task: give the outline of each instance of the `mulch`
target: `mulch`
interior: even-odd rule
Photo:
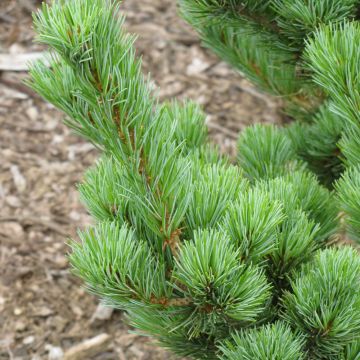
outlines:
[[[62,124],[63,115],[21,83],[28,76],[26,72],[1,71],[0,77],[0,359],[32,360],[45,359],[121,359],[170,359],[171,355],[153,345],[151,340],[131,333],[121,312],[103,309],[96,298],[86,293],[80,281],[71,274],[66,256],[69,249],[66,244],[67,238],[76,237],[76,230],[91,224],[91,219],[80,203],[76,187],[86,169],[93,164],[98,155],[93,146],[75,135]],[[138,34],[137,49],[143,58],[144,72],[150,72],[154,83],[158,86],[161,100],[190,98],[201,104],[208,115],[207,121],[212,141],[218,144],[222,151],[235,155],[237,135],[243,127],[256,122],[279,122],[276,101],[258,92],[242,77],[201,46],[197,36],[178,16],[174,0],[127,0],[121,5],[127,17],[126,27],[130,32]],[[42,46],[33,42],[34,34],[31,26],[31,12],[41,4],[35,0],[0,0],[0,52],[13,55],[43,50]],[[80,352],[90,346],[89,352]]]

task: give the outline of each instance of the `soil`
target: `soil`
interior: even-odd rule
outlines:
[[[76,185],[81,179],[85,169],[93,164],[98,155],[93,146],[73,134],[62,123],[63,115],[22,84],[28,73],[3,71],[0,75],[0,295],[0,359],[32,360],[45,359],[170,359],[171,355],[153,345],[151,340],[129,332],[123,313],[116,311],[111,313],[98,306],[98,300],[83,289],[81,282],[71,275],[66,255],[68,251],[67,238],[76,237],[76,230],[91,224],[91,219],[79,202]],[[207,121],[212,141],[218,143],[222,151],[235,155],[236,138],[243,127],[256,122],[279,122],[276,101],[256,91],[247,81],[202,47],[196,34],[179,18],[174,0],[126,0],[121,6],[127,17],[126,28],[139,36],[135,46],[143,57],[144,72],[150,72],[153,80],[160,88],[159,95],[162,100],[173,98],[190,98],[200,103],[208,115]],[[34,34],[31,27],[31,14],[41,3],[35,0],[0,0],[0,52],[14,55],[42,50],[42,46],[33,42]],[[100,342],[91,352],[76,352],[90,344],[86,342],[100,334],[108,334],[94,339]]]

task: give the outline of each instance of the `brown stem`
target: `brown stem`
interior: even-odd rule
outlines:
[[[193,302],[191,298],[177,298],[169,299],[165,297],[160,298],[152,297],[151,299],[151,303],[161,305],[165,307],[179,306],[179,307],[191,305]]]

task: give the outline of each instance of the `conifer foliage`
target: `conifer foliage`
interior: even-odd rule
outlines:
[[[326,104],[314,124],[303,124],[295,130],[256,126],[245,130],[239,141],[239,165],[234,165],[209,145],[202,111],[192,102],[159,103],[148,78],[144,77],[133,47],[134,37],[124,32],[119,3],[112,0],[60,0],[44,6],[33,18],[38,39],[52,50],[51,68],[40,62],[33,65],[29,84],[46,99],[65,112],[69,126],[96,145],[102,152],[101,160],[87,172],[79,189],[83,202],[96,221],[94,226],[78,233],[80,240],[71,242],[71,262],[75,273],[83,279],[88,289],[111,306],[126,311],[130,323],[141,333],[153,336],[159,344],[179,355],[202,359],[360,359],[360,257],[354,248],[330,246],[339,229],[338,214],[341,208],[345,212],[349,233],[359,235],[359,204],[357,200],[359,184],[359,168],[356,162],[358,78],[349,83],[348,75],[358,64],[356,60],[343,69],[341,59],[354,43],[357,33],[357,23],[342,21],[355,15],[355,1],[290,1],[180,0],[182,12],[199,30],[204,39],[259,85],[287,98],[293,109],[301,103],[311,102],[316,107],[327,94]],[[306,130],[327,125],[329,117],[336,133],[339,116],[343,124],[339,147],[347,160],[339,166],[348,168],[336,185],[339,196],[320,184],[307,162],[299,153],[302,139],[309,140],[300,130]],[[317,87],[305,79],[294,60],[300,60],[304,47]],[[334,134],[329,129],[319,147],[330,139],[322,154],[315,143],[312,150],[321,157],[333,145]],[[331,48],[340,68],[325,69]],[[304,38],[319,25],[316,35],[305,43]],[[310,110],[308,104],[296,113],[304,115]],[[342,35],[351,43],[346,45],[340,40]],[[352,37],[342,34],[350,28]],[[274,52],[267,46],[272,43]]]
[[[197,30],[204,44],[248,78],[263,91],[281,97],[284,101],[284,114],[293,120],[291,125],[275,132],[258,125],[244,132],[239,141],[239,158],[246,168],[252,165],[252,171],[257,171],[257,178],[282,173],[277,164],[287,163],[293,167],[295,160],[303,162],[306,167],[317,175],[321,183],[330,188],[337,187],[344,219],[354,239],[358,238],[360,227],[356,224],[360,216],[360,191],[355,191],[360,177],[360,82],[359,77],[360,65],[360,45],[359,0],[249,0],[245,1],[231,0],[178,0],[182,16]],[[262,165],[260,159],[266,159]]]

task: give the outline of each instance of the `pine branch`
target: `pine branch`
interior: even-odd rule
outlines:
[[[134,37],[122,31],[123,19],[119,14],[119,6],[112,0],[68,0],[45,5],[34,18],[38,39],[52,49],[50,69],[41,63],[33,64],[30,86],[67,114],[67,124],[94,143],[103,153],[99,162],[87,172],[79,188],[82,201],[96,220],[94,227],[79,232],[80,242],[72,241],[70,259],[75,273],[82,278],[88,289],[109,304],[126,312],[130,322],[141,334],[154,336],[160,345],[180,355],[201,359],[356,359],[360,332],[360,259],[357,252],[349,248],[338,249],[330,246],[339,229],[338,214],[342,211],[349,233],[356,237],[359,231],[358,160],[360,129],[354,117],[347,119],[346,114],[356,115],[356,80],[347,73],[357,68],[352,59],[345,59],[347,45],[353,52],[357,26],[346,22],[318,30],[308,42],[307,55],[311,70],[307,73],[298,75],[300,39],[294,35],[297,28],[308,35],[320,23],[352,16],[355,3],[350,1],[287,2],[280,17],[280,1],[190,0],[182,1],[207,41],[214,40],[212,46],[267,89],[287,97],[293,106],[293,114],[309,121],[286,129],[260,125],[245,129],[239,140],[239,165],[233,165],[208,143],[203,112],[194,103],[177,101],[161,104],[153,94],[150,82],[141,72],[141,61],[135,56]],[[336,185],[337,194],[321,185],[312,171],[319,163],[329,167],[318,171],[327,185],[328,176],[339,177],[343,169],[348,168]],[[317,113],[317,108],[325,98],[309,81],[312,72],[329,97]],[[339,58],[343,63],[334,65],[325,77],[326,56]],[[290,19],[300,9],[304,10],[296,24],[285,24],[285,8]],[[348,43],[341,44],[348,27],[351,35]],[[353,80],[341,96],[341,91],[349,79]],[[320,44],[330,45],[332,51],[321,49]],[[210,16],[213,21],[208,26],[202,21]],[[314,10],[308,18],[306,9]],[[311,94],[318,94],[310,103]],[[352,66],[344,71],[344,64]]]
[[[281,322],[277,322],[272,325],[268,325],[251,331],[234,334],[232,340],[225,342],[220,346],[223,353],[220,359],[227,360],[234,360],[239,359],[250,360],[254,359],[265,360],[271,359],[294,360],[300,360],[305,359],[305,355],[302,350],[303,344],[302,339],[293,334],[290,328]]]
[[[293,292],[285,294],[284,303],[286,310],[284,316],[285,320],[294,325],[304,334],[307,340],[307,346],[310,356],[315,356],[316,358],[336,356],[341,353],[344,344],[349,344],[360,338],[360,313],[355,310],[359,307],[360,258],[356,250],[345,247],[341,249],[330,249],[318,253],[313,264],[305,266],[302,274],[296,278],[292,284]],[[347,303],[346,308],[341,304]]]
[[[360,241],[360,191],[359,193],[360,185],[360,166],[351,168],[346,171],[341,179],[336,184],[337,189],[337,193],[340,203],[340,208],[344,211],[345,215],[345,222],[347,225],[347,230],[351,237],[355,240]]]

